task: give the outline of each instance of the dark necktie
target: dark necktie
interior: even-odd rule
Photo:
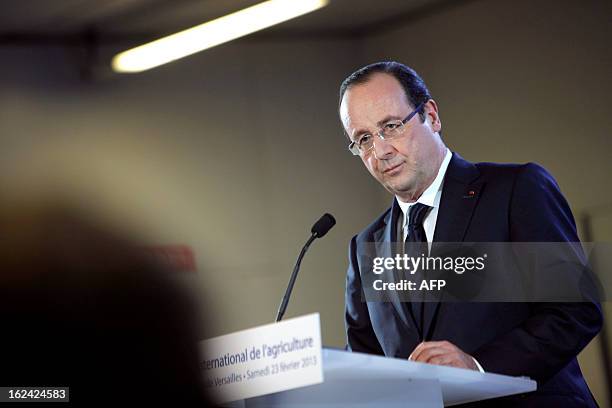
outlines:
[[[428,249],[426,233],[423,226],[423,222],[431,207],[420,203],[416,203],[410,207],[409,212],[408,228],[405,246],[405,255],[416,258],[424,256],[428,256]],[[410,304],[413,315],[417,323],[417,327],[419,334],[420,340],[423,340],[424,310],[424,306],[422,300],[425,293],[419,293],[419,291],[415,291]],[[419,288],[424,278],[422,270],[418,270],[412,275],[412,279],[416,284],[416,288]]]

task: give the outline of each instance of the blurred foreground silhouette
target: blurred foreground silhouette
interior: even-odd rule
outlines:
[[[0,357],[2,364],[0,386],[70,386],[70,402],[92,403],[129,401],[169,403],[173,405],[191,403],[206,406],[207,401],[202,386],[197,345],[200,332],[194,304],[164,270],[138,249],[138,245],[102,228],[74,211],[56,206],[23,206],[0,209],[0,320],[3,324]]]

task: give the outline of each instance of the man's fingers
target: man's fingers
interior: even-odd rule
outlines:
[[[414,361],[431,364],[440,365],[464,368],[471,368],[462,358],[461,352],[450,351],[440,348],[432,348],[424,351],[419,355],[419,359]]]
[[[473,369],[477,370],[477,368],[471,357],[453,344],[447,341],[432,341],[430,342],[423,342],[416,347],[409,357],[409,360],[432,364],[449,366]]]
[[[449,354],[448,351],[440,347],[430,347],[421,351],[418,355],[413,358],[413,361],[422,362],[428,363],[433,357],[437,357],[442,356]]]
[[[451,342],[445,341],[430,341],[428,342],[422,342],[415,348],[411,354],[408,359],[414,361],[419,361],[419,355],[424,351],[428,349],[436,347],[451,351],[454,347]]]
[[[409,360],[413,360],[416,355],[420,352],[421,348],[421,346],[425,343],[423,342],[422,342],[418,344],[409,356],[408,359]]]

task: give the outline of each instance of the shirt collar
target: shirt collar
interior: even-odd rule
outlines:
[[[416,203],[420,203],[432,207],[438,207],[444,178],[452,156],[452,154],[448,148],[446,148],[446,154],[441,164],[436,177],[434,180],[422,194],[414,203],[407,203],[402,201],[396,196],[397,201],[404,215],[404,224],[406,224],[408,220],[408,214],[410,207]]]

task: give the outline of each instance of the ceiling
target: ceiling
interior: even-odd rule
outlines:
[[[79,34],[85,32],[95,32],[100,39],[124,39],[149,37],[153,38],[187,28],[257,3],[262,0],[3,0],[0,16],[0,44],[23,41],[33,42]],[[460,0],[331,0],[328,6],[306,15],[280,24],[266,31],[266,35],[311,35],[315,34],[350,35],[364,33],[439,10],[464,2]]]

